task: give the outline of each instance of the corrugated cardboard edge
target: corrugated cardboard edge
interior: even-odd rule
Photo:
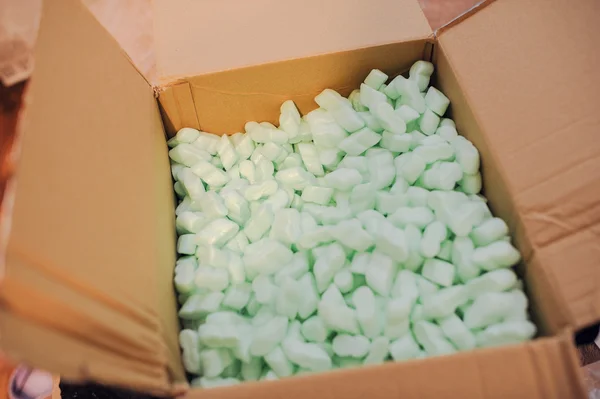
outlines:
[[[437,41],[438,35],[444,31],[456,25],[475,14],[497,0],[481,0],[481,1],[462,13],[443,25],[434,31],[433,34]]]

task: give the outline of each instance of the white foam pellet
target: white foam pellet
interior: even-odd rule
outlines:
[[[252,214],[248,222],[244,228],[243,232],[247,237],[250,242],[255,242],[261,239],[264,235],[269,229],[274,219],[274,215],[272,211],[270,206],[266,205],[262,205],[254,212]]]
[[[352,301],[356,309],[356,318],[364,335],[369,338],[374,338],[380,335],[382,331],[382,321],[380,311],[376,303],[373,291],[367,286],[360,286],[352,293]]]
[[[478,173],[480,165],[480,160],[479,153],[475,146],[465,138],[461,136],[457,136],[452,143],[456,156],[456,160],[460,165],[464,173],[469,175],[473,175]]]
[[[280,125],[280,129],[287,133],[289,142],[292,143],[298,142],[299,136],[299,130],[301,119],[300,114],[296,106],[293,101],[288,100],[281,104],[280,111],[280,115],[279,119]]]
[[[209,218],[213,219],[218,218],[222,218],[228,215],[228,209],[224,202],[222,197],[214,191],[208,191],[203,197],[201,202],[202,204],[202,210]]]
[[[420,114],[415,110],[409,106],[407,105],[402,105],[398,104],[398,106],[395,111],[404,121],[406,125],[412,124],[414,122],[419,118]]]
[[[397,275],[394,282],[393,286],[391,290],[391,296],[395,298],[400,296],[410,298],[414,301],[418,298],[419,294],[417,283],[417,278],[416,274],[409,270],[400,270]]]
[[[363,128],[348,136],[344,140],[339,143],[339,148],[343,151],[350,155],[357,156],[361,154],[378,143],[381,139],[381,135],[376,133],[367,127],[363,127]]]
[[[401,96],[398,102],[402,105],[407,105],[411,107],[421,114],[422,114],[427,110],[426,105],[424,97],[421,94],[418,85],[414,80],[410,80],[399,76],[394,82],[396,90]]]
[[[470,298],[474,298],[487,292],[500,292],[508,290],[515,286],[517,279],[516,273],[509,269],[498,269],[486,273],[467,282],[466,287],[467,287]]]
[[[263,364],[261,357],[253,357],[247,362],[242,362],[241,369],[241,376],[244,381],[257,381],[260,377],[262,372]]]
[[[169,147],[174,147],[182,143],[192,143],[200,136],[200,132],[196,129],[190,128],[182,128],[177,132],[175,136],[170,139],[167,143]]]
[[[179,254],[190,255],[195,254],[196,250],[196,234],[184,234],[180,235],[177,241],[177,251]]]
[[[329,204],[333,195],[334,189],[329,187],[309,186],[304,188],[301,197],[303,201],[317,204],[321,205],[325,205]]]
[[[390,339],[394,339],[399,338],[409,332],[409,319],[414,303],[414,299],[409,296],[399,296],[399,297],[392,299],[387,303],[386,312],[386,321],[384,331],[384,335]]]
[[[301,367],[313,371],[325,371],[332,368],[332,363],[331,359],[325,350],[322,349],[318,344],[312,343],[306,343],[298,340],[286,339],[283,344],[283,348],[284,352],[291,361]]]
[[[248,221],[250,217],[250,211],[248,203],[244,197],[240,193],[235,190],[229,189],[225,190],[225,189],[221,191],[220,195],[227,210],[227,216],[232,220],[237,223],[241,225]]]
[[[370,253],[356,253],[353,257],[351,262],[350,269],[352,273],[364,275],[370,261]]]
[[[422,275],[429,280],[435,283],[445,287],[449,287],[453,284],[455,273],[455,266],[451,263],[438,259],[426,259],[423,266]]]
[[[388,338],[384,336],[374,338],[371,342],[368,353],[364,360],[363,364],[368,365],[380,364],[384,362],[388,356],[389,350],[389,346],[390,342]]]
[[[301,167],[294,167],[278,171],[275,175],[275,179],[281,184],[285,187],[291,188],[295,190],[302,190],[307,186],[313,183],[315,177]]]
[[[341,304],[333,303],[329,301],[321,300],[318,305],[318,314],[323,320],[327,327],[332,330],[339,332],[343,332],[351,334],[358,334],[360,330],[357,320],[355,310]]]
[[[476,277],[480,274],[481,270],[472,260],[472,255],[474,251],[474,243],[467,237],[456,237],[453,243],[452,252],[452,262],[456,267],[457,276],[461,281],[466,282]]]
[[[289,208],[285,208],[279,210],[275,213],[270,233],[270,238],[280,241],[287,245],[295,244],[302,234],[300,222],[300,214],[297,209]]]
[[[410,224],[422,229],[434,221],[435,218],[433,212],[427,207],[420,207],[399,207],[393,214],[388,217],[389,221],[396,226],[400,227],[404,227]]]
[[[200,348],[199,347],[199,339],[198,334],[195,330],[185,329],[179,333],[179,340],[182,351],[182,359],[184,367],[188,372],[198,374],[201,372],[200,356],[199,355]]]
[[[371,110],[379,122],[383,129],[392,133],[397,134],[401,134],[406,133],[406,124],[403,118],[394,109],[388,102],[377,104],[375,108]]]
[[[229,350],[225,349],[204,349],[200,354],[200,359],[204,376],[210,378],[219,376],[234,360]]]
[[[255,149],[254,143],[250,135],[243,135],[243,137],[235,146],[235,150],[237,151],[240,161],[247,160],[251,156]]]
[[[360,102],[365,106],[372,112],[374,112],[374,110],[379,104],[386,103],[387,105],[387,98],[385,94],[380,92],[373,88],[363,83],[360,87]]]
[[[190,264],[186,264],[179,267],[179,268],[175,273],[174,282],[177,292],[183,294],[192,292],[195,287],[194,277],[195,279],[195,267]]]
[[[285,277],[290,277],[296,280],[303,276],[307,272],[309,271],[309,263],[308,256],[306,252],[298,252],[294,253],[291,261],[285,265],[275,274],[274,278],[274,282],[279,286]]]
[[[367,111],[368,111],[368,108],[363,105],[360,101],[360,89],[356,89],[351,92],[351,93],[348,98],[354,110],[360,113]]]
[[[447,125],[442,125],[442,122],[440,122],[440,125],[437,130],[435,134],[441,137],[445,140],[450,143],[458,136],[458,133],[455,127]]]
[[[463,174],[462,178],[458,182],[460,189],[464,192],[468,194],[476,194],[480,192],[482,188],[482,178],[480,173],[472,175]]]
[[[203,198],[205,195],[205,188],[201,180],[192,172],[191,168],[186,168],[180,169],[178,176],[179,182],[183,187],[184,191],[193,199],[196,200]]]
[[[419,177],[425,171],[426,163],[418,154],[413,152],[414,153],[406,153],[402,154],[395,158],[394,162],[397,176],[402,176],[409,184],[413,184]]]
[[[380,252],[382,248],[389,249],[394,242],[388,241],[383,247],[378,244],[377,251],[372,253],[369,264],[365,273],[366,282],[374,292],[385,297],[389,295],[393,281],[393,277],[396,271],[396,267],[392,258],[384,253]],[[393,251],[388,251],[398,255],[399,252]]]
[[[509,321],[496,324],[489,326],[482,331],[476,333],[477,347],[487,347],[520,343],[533,338],[537,330],[534,324],[526,320],[520,321]]]
[[[421,301],[423,305],[421,310],[423,318],[429,320],[442,318],[450,315],[454,313],[458,307],[464,305],[469,300],[468,291],[463,285],[457,285],[448,288],[444,288],[428,296]]]
[[[286,264],[292,260],[293,253],[289,248],[278,241],[270,238],[263,238],[249,245],[245,248],[243,258],[247,273],[251,276],[259,274],[274,274]]]
[[[349,269],[341,269],[334,277],[334,283],[339,289],[343,293],[347,293],[351,291],[354,287],[354,281],[352,273]]]
[[[373,69],[367,76],[364,81],[364,85],[365,84],[376,90],[379,90],[383,84],[387,81],[388,75],[377,69]]]
[[[348,132],[352,133],[357,131],[365,126],[365,122],[355,110],[349,105],[344,104],[340,104],[337,108],[330,110],[331,114],[335,120],[342,128]]]
[[[421,276],[417,276],[417,285],[419,290],[419,294],[422,300],[423,300],[434,294],[439,291],[439,286],[427,279]]]
[[[466,326],[460,318],[454,314],[439,320],[438,323],[443,333],[454,346],[459,350],[468,350],[473,349],[476,345],[475,336]]]
[[[316,259],[313,268],[313,273],[315,277],[317,288],[319,292],[324,292],[331,283],[336,273],[342,269],[346,260],[346,256],[342,247],[337,243],[318,248],[324,251],[319,255],[314,256]]]
[[[440,327],[428,321],[419,321],[414,324],[413,331],[416,339],[423,348],[424,348],[428,355],[443,355],[455,353],[456,349],[452,345],[445,337]]]
[[[471,329],[481,328],[504,321],[502,320],[511,313],[511,308],[515,306],[515,297],[511,293],[497,292],[489,292],[478,296],[470,307],[465,310],[463,319],[466,325]]]
[[[305,116],[305,119],[308,123],[315,145],[319,147],[330,148],[336,148],[342,140],[347,136],[347,132],[335,122],[335,120],[331,114],[323,109],[317,109],[312,111]]]
[[[410,150],[410,145],[412,141],[412,137],[410,135],[403,133],[401,134],[384,131],[382,135],[381,142],[381,146],[393,152],[401,153],[406,152]]]
[[[508,234],[508,226],[501,218],[492,218],[487,220],[486,220],[480,225],[474,228],[471,233],[470,236],[476,246],[486,246],[500,239]]]
[[[447,109],[450,103],[449,99],[440,91],[433,87],[429,87],[429,88],[425,97],[426,104],[428,108],[439,116],[443,116]]]
[[[477,248],[473,251],[472,257],[472,261],[481,268],[488,271],[500,268],[504,268],[513,266],[519,262],[521,258],[519,252],[508,241],[498,241],[485,246]]]
[[[433,73],[434,67],[432,63],[425,61],[420,60],[414,63],[411,67],[409,73],[410,79],[414,80],[418,83],[418,87],[420,91],[424,91],[429,84],[429,79]]]
[[[228,287],[230,282],[229,277],[228,271],[224,269],[220,269],[207,266],[200,266],[196,271],[195,278],[195,282],[196,286],[200,288],[204,288],[216,291],[221,291]]]
[[[275,308],[278,314],[283,315],[291,319],[295,319],[298,312],[299,304],[302,299],[301,285],[296,281],[290,277],[285,277],[281,283],[275,299]]]
[[[191,320],[199,318],[218,310],[224,297],[223,292],[213,292],[205,295],[197,294],[190,296],[185,302],[178,313],[181,318]]]
[[[169,152],[169,157],[174,161],[178,163],[186,166],[191,167],[202,161],[206,161],[211,158],[210,154],[203,150],[198,148],[191,144],[180,144],[173,148]]]
[[[438,255],[441,249],[441,245],[443,241],[447,238],[447,228],[442,222],[438,221],[434,221],[425,228],[421,241],[420,245],[421,249],[421,253],[424,257],[428,258],[432,258]]]
[[[279,378],[291,376],[294,372],[294,366],[287,358],[280,346],[276,346],[271,352],[264,356],[264,359],[266,363],[273,371]]]
[[[286,336],[288,328],[288,319],[283,316],[276,316],[260,325],[254,327],[253,338],[250,348],[250,353],[254,356],[264,356],[267,354],[280,344]]]
[[[225,185],[230,179],[229,175],[225,172],[206,161],[200,161],[191,166],[192,172],[199,177],[207,184],[212,187],[221,187]]]
[[[360,335],[356,335],[354,336],[346,334],[338,334],[333,340],[333,350],[335,354],[339,356],[361,358],[367,355],[370,347],[370,340],[364,336]]]
[[[214,220],[207,225],[195,235],[196,244],[201,245],[221,247],[237,234],[239,230],[239,226],[234,222],[225,218],[221,218]]]
[[[362,177],[359,172],[353,169],[343,168],[338,169],[329,173],[325,176],[325,180],[328,186],[333,188],[337,190],[345,191],[349,191],[355,186],[362,182]]]
[[[217,148],[217,152],[221,160],[224,169],[228,171],[238,162],[239,156],[234,147],[228,135],[223,135],[220,139]]]
[[[395,193],[384,191],[377,191],[376,196],[376,202],[375,207],[377,211],[384,215],[393,214],[399,207],[408,205],[408,197],[403,193]]]
[[[347,247],[362,253],[374,245],[373,238],[364,230],[363,230],[361,222],[357,219],[350,219],[339,223],[331,228],[331,233],[334,238]]]
[[[245,283],[245,282],[230,287],[226,290],[224,298],[222,304],[227,307],[234,309],[238,311],[245,307],[249,300],[252,292],[252,287],[250,283]]]
[[[321,162],[319,158],[319,154],[314,144],[308,143],[298,143],[297,147],[301,157],[304,165],[309,172],[316,176],[323,176],[324,174],[323,168]]]
[[[418,357],[421,351],[419,346],[411,334],[409,333],[398,339],[397,339],[390,343],[389,347],[389,351],[391,356],[393,360],[398,361],[413,359]]]
[[[304,338],[309,341],[318,343],[325,342],[329,334],[329,332],[322,319],[318,316],[312,316],[303,322],[302,325],[301,331]]]

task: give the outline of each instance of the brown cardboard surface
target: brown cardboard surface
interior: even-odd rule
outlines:
[[[389,363],[381,366],[332,371],[328,373],[297,377],[270,382],[250,383],[228,388],[219,388],[206,391],[198,389],[191,390],[185,398],[238,399],[266,399],[287,397],[328,399],[347,398],[351,399],[368,398],[434,399],[447,398],[550,399],[585,398],[585,390],[576,370],[576,356],[566,337],[536,340],[522,345],[491,349],[402,363]]]
[[[559,294],[566,307],[566,317],[561,320],[562,324],[579,328],[600,320],[600,186],[600,141],[598,131],[600,125],[599,106],[600,81],[596,76],[600,63],[596,40],[600,33],[597,17],[600,13],[600,3],[594,0],[583,0],[574,3],[566,0],[504,0],[494,2],[470,17],[440,34],[439,41],[488,142],[496,157],[499,172],[503,177],[532,247],[547,275],[548,281]]]
[[[521,220],[516,209],[515,203],[509,191],[506,179],[498,165],[498,156],[491,146],[488,137],[482,132],[480,123],[475,116],[454,71],[448,62],[448,58],[439,46],[434,50],[433,61],[436,66],[433,84],[444,92],[449,98],[451,102],[449,113],[454,120],[461,135],[465,136],[477,147],[481,157],[481,170],[483,181],[483,193],[488,200],[488,204],[494,215],[500,217],[507,222],[513,242],[522,254],[523,261],[518,265],[517,270],[526,283],[527,294],[530,299],[531,314],[542,335],[546,335],[559,332],[568,320],[566,313],[566,305],[554,291],[548,280],[547,272],[541,267],[540,258],[533,253],[531,242],[527,236]]]
[[[56,0],[45,4],[36,51],[36,66],[30,90],[33,101],[26,109],[24,132],[20,145],[22,149],[17,172],[17,188],[4,277],[0,287],[0,310],[2,314],[0,347],[15,358],[64,375],[68,378],[133,383],[145,388],[168,387],[167,364],[174,379],[183,379],[176,338],[177,326],[171,276],[174,260],[173,198],[165,139],[157,106],[152,90],[131,64],[118,45],[77,0]],[[34,342],[44,343],[38,347],[31,347]]]
[[[279,109],[282,103],[289,99],[293,100],[303,114],[307,113],[317,107],[314,97],[325,88],[332,88],[346,96],[361,83],[371,69],[378,68],[392,76],[407,71],[411,64],[425,56],[426,40],[418,40],[372,47],[259,65],[211,74],[191,77],[162,91],[159,97],[167,131],[170,136],[182,127],[197,126],[206,131],[219,134],[243,131],[244,124],[249,121],[267,121],[278,124]]]
[[[201,0],[154,0],[154,15],[157,67],[160,83],[169,83],[181,78],[271,62],[398,42],[422,39],[431,35],[431,30],[416,0],[375,0],[367,2],[359,0],[311,0],[299,1],[263,0],[245,1],[225,0],[221,1]]]

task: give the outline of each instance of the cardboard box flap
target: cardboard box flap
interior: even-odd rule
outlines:
[[[570,337],[544,338],[522,344],[455,354],[402,362],[391,362],[384,365],[346,369],[272,381],[250,382],[228,388],[212,388],[209,393],[200,389],[193,390],[188,394],[187,399],[201,399],[208,396],[215,399],[232,399],[247,398],[276,399],[291,396],[298,398],[330,399],[335,398],[355,399],[374,398],[430,399],[451,398],[471,399],[475,398],[496,399],[551,399],[584,398],[586,392],[577,370],[578,366],[576,355],[573,348],[569,343]]]
[[[491,3],[473,15],[440,33],[439,42],[489,143],[496,153],[499,164],[527,233],[549,279],[561,297],[562,309],[573,327],[580,328],[600,320],[600,127],[600,80],[597,74],[600,69],[600,53],[597,45],[600,29],[597,18],[600,13],[600,3],[595,0],[570,1],[566,0],[504,0]]]
[[[173,198],[165,138],[153,90],[132,65],[118,45],[78,0],[54,0],[45,2],[36,52],[36,63],[29,94],[32,99],[21,122],[20,155],[16,180],[16,193],[0,290],[0,347],[10,356],[72,379],[95,379],[107,383],[127,383],[124,376],[130,376],[130,384],[146,380],[146,388],[168,387],[167,364],[175,375],[182,375],[177,348],[167,348],[166,342],[178,342],[164,337],[177,333],[171,275],[174,262]],[[54,350],[45,352],[33,350],[32,346],[43,347],[51,343],[61,343],[60,351],[87,355],[57,356]],[[19,340],[9,331],[16,331],[27,340]]]
[[[247,66],[390,43],[428,38],[432,32],[416,0],[376,0],[367,2],[355,0],[313,0],[297,1],[265,0],[244,1],[180,0],[154,0],[154,14],[157,66],[160,83],[166,84],[181,78]]]

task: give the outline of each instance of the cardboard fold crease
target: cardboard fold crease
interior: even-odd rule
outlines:
[[[206,391],[189,389],[188,397],[241,398],[315,397],[492,398],[577,398],[585,396],[572,339],[573,331],[600,321],[600,151],[598,107],[600,53],[593,51],[600,29],[595,17],[600,14],[600,3],[594,0],[501,0],[484,2],[433,34],[415,0],[378,0],[368,3],[344,0],[292,2],[273,0],[246,2],[195,0],[154,0],[158,71],[161,85],[151,88],[118,46],[78,0],[45,1],[28,106],[22,124],[23,133],[11,227],[0,290],[0,349],[11,357],[78,381],[91,380],[164,395],[183,394],[187,387],[179,352],[177,306],[172,280],[175,257],[174,198],[165,139],[184,126],[219,134],[240,132],[248,120],[277,122],[280,103],[291,98],[303,114],[315,108],[313,97],[326,87],[348,95],[374,67],[392,76],[403,73],[418,59],[429,59],[437,66],[433,83],[448,95],[458,131],[472,141],[481,153],[485,195],[494,214],[505,219],[524,260],[516,269],[525,282],[532,315],[541,337],[527,343],[401,363],[396,363]]]

